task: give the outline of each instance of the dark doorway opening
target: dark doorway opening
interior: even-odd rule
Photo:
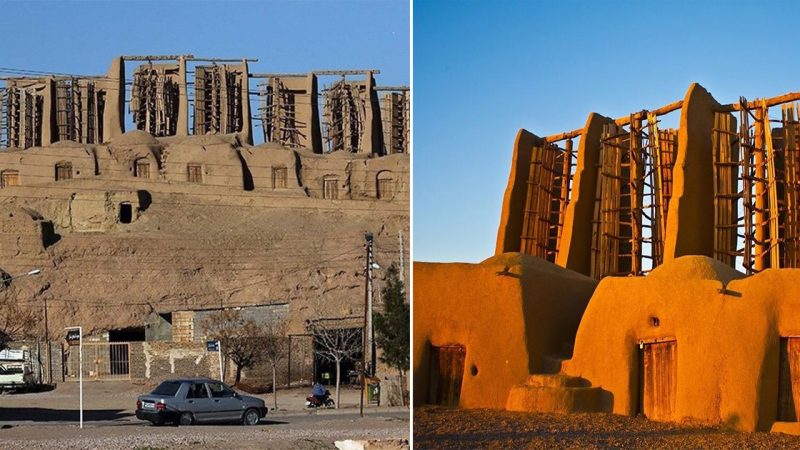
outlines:
[[[431,346],[428,403],[438,405],[455,407],[459,405],[461,388],[465,362],[466,348],[461,345],[450,345],[438,347]]]
[[[677,342],[673,340],[640,344],[639,355],[639,399],[638,412],[651,420],[671,420],[674,413],[677,394]]]
[[[131,223],[133,215],[132,205],[128,202],[124,202],[120,204],[119,219],[120,223],[127,224]]]
[[[780,359],[779,380],[778,403],[778,415],[777,420],[783,422],[798,422],[796,407],[800,401],[800,337],[782,337],[780,343]]]
[[[109,330],[109,342],[140,342],[145,340],[145,327],[132,327],[128,328]]]
[[[336,382],[336,366],[335,362],[323,357],[318,339],[314,339],[314,380],[321,384],[334,386]],[[353,358],[347,358],[341,361],[340,367],[341,385],[352,384],[358,383],[357,364],[361,362],[363,352],[360,350],[354,353]],[[358,335],[357,339],[359,343],[363,343],[363,329],[353,329],[341,330],[344,332],[353,332]]]

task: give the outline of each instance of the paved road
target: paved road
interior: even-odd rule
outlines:
[[[79,411],[75,409],[63,410],[43,408],[25,408],[15,407],[5,408],[0,402],[0,428],[4,428],[45,424],[50,425],[79,425]],[[337,421],[361,419],[358,409],[348,408],[338,410],[334,409],[285,412],[271,412],[262,420],[260,425],[282,424],[305,425],[318,424],[333,420]],[[84,411],[84,427],[115,426],[150,426],[149,422],[142,421],[136,418],[133,410],[110,410],[90,410]],[[370,408],[365,410],[365,417],[369,418],[391,420],[408,420],[410,411],[406,408]]]

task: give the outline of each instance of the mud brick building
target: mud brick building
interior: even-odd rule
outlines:
[[[560,413],[602,411],[666,421],[689,419],[710,423],[727,423],[739,429],[799,433],[797,410],[800,386],[797,301],[798,257],[798,156],[798,93],[723,105],[699,84],[692,84],[683,99],[653,110],[643,110],[615,119],[592,112],[581,129],[542,137],[521,129],[517,135],[497,238],[496,255],[479,264],[415,263],[414,307],[414,402]],[[661,121],[669,114],[679,115],[678,129],[663,128]],[[506,325],[501,329],[485,317],[502,317]]]
[[[307,381],[314,376],[313,340],[305,326],[307,320],[363,316],[364,310],[365,233],[375,234],[375,260],[383,267],[407,261],[409,225],[408,87],[379,85],[380,70],[322,70],[305,73],[256,73],[251,69],[258,60],[245,58],[197,58],[190,54],[115,57],[106,75],[49,75],[3,78],[0,90],[0,273],[7,281],[1,298],[48,315],[32,334],[59,344],[66,326],[83,325],[93,378],[156,378],[171,374],[215,373],[197,327],[206,311],[238,307],[261,321],[258,305],[282,305],[280,315],[297,352],[286,368]],[[376,273],[376,310],[382,306],[378,294],[384,274]],[[40,267],[39,277],[8,278]],[[66,356],[64,374],[74,374],[73,356]]]

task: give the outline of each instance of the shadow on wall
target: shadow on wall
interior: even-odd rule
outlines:
[[[254,185],[253,176],[249,168],[240,151],[236,151],[236,154],[240,162],[242,168],[243,178],[243,189],[246,191],[254,191]]]
[[[146,190],[138,190],[137,193],[139,204],[138,208],[140,212],[146,211],[152,203],[152,197],[150,193]]]
[[[55,232],[54,225],[51,221],[41,221],[41,231],[42,243],[45,249],[61,240],[61,236]]]

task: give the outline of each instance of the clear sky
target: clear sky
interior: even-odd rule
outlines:
[[[414,260],[479,262],[493,254],[503,194],[507,183],[514,139],[519,127],[541,136],[582,127],[591,110],[614,118],[644,109],[652,109],[683,98],[691,82],[699,82],[722,103],[732,103],[741,95],[750,99],[800,91],[800,60],[797,56],[800,27],[800,2],[714,1],[494,1],[417,1],[414,9]],[[666,125],[677,125],[677,114],[671,114]]]
[[[2,1],[3,25],[0,29],[0,67],[82,74],[105,74],[113,57],[119,55],[193,54],[199,57],[258,57],[260,62],[249,65],[251,72],[305,72],[317,69],[380,69],[382,74],[375,76],[379,85],[408,85],[410,81],[410,14],[408,1],[365,1],[358,1],[68,1]],[[133,66],[128,66],[129,77]]]

